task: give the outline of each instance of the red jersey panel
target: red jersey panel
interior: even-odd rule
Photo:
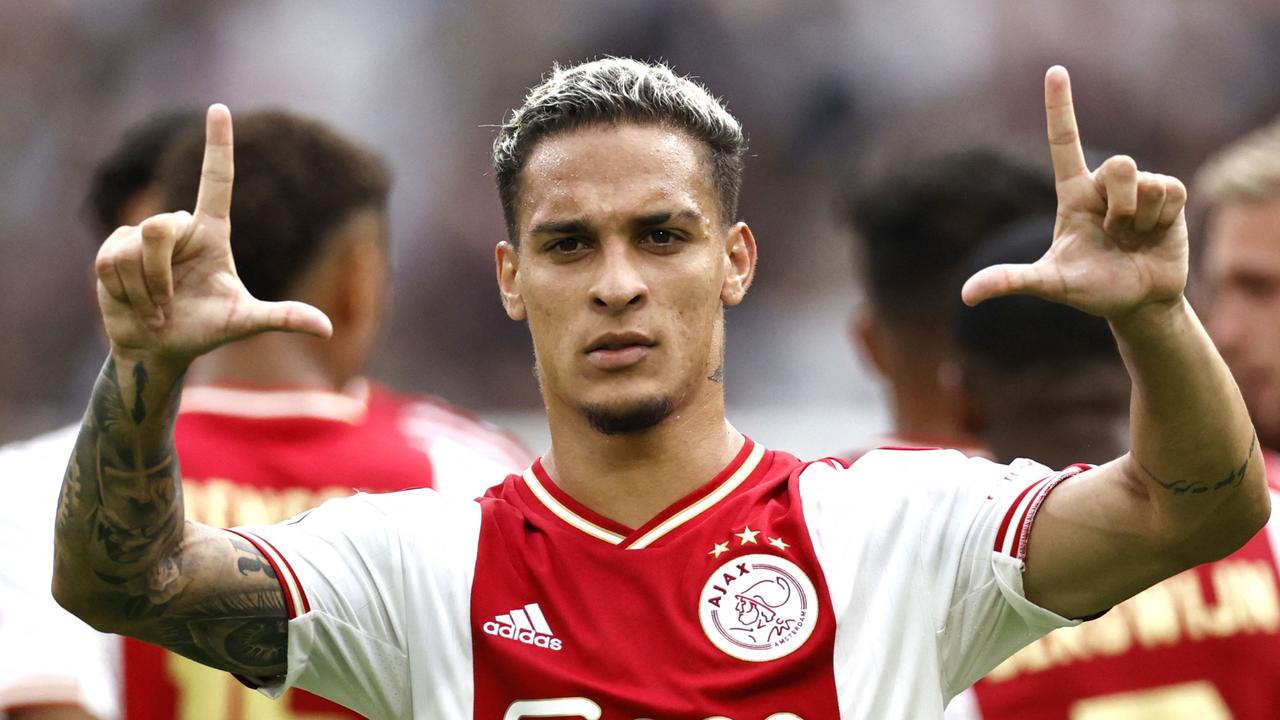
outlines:
[[[763,718],[779,712],[806,718],[833,718],[839,715],[833,672],[834,622],[822,571],[814,554],[790,478],[801,462],[784,453],[764,452],[738,492],[690,522],[654,537],[665,521],[715,491],[745,463],[753,447],[749,442],[736,461],[701,489],[636,530],[628,529],[592,513],[556,489],[538,463],[533,467],[534,483],[515,477],[493,490],[484,502],[475,588],[471,605],[474,649],[476,718],[500,718],[519,700],[581,696],[600,706],[604,718],[705,718],[707,707],[733,718]],[[600,531],[614,534],[604,542],[583,542],[580,529],[567,525],[548,508],[565,508]],[[533,600],[544,621],[531,614],[532,638],[520,615]],[[644,604],[609,602],[608,598],[646,597]],[[547,492],[558,505],[545,505],[534,493]],[[557,645],[543,645],[544,630],[550,628]],[[679,663],[652,663],[651,658],[679,658]],[[519,552],[519,565],[505,560]]]
[[[975,705],[983,720],[1104,720],[1112,718],[1160,718],[1164,720],[1272,720],[1280,716],[1280,579],[1277,574],[1276,540],[1280,538],[1280,517],[1274,513],[1269,527],[1228,558],[1183,572],[1123,603],[1096,621],[1051,633],[1018,653],[973,687],[974,700],[956,704]],[[1280,509],[1280,465],[1275,454],[1266,452],[1268,474],[1272,484],[1273,508]],[[971,709],[954,713],[957,718],[977,714]]]
[[[473,497],[528,461],[521,448],[506,436],[437,401],[405,398],[362,382],[347,394],[319,391],[258,391],[203,387],[186,390],[175,431],[183,478],[187,518],[217,527],[279,522],[331,499],[359,492],[379,493],[432,486],[464,465],[472,479],[469,489],[453,480],[452,487],[463,497]],[[146,643],[126,638],[123,651],[125,718],[144,720],[247,720],[360,717],[343,707],[299,689],[275,703],[241,685],[233,677]]]

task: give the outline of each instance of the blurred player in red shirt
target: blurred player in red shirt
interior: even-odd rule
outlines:
[[[237,126],[240,157],[232,218],[238,228],[232,246],[240,276],[258,297],[299,299],[324,309],[334,323],[334,336],[326,342],[295,335],[262,335],[222,347],[191,367],[178,418],[175,438],[183,453],[183,491],[188,520],[222,526],[280,521],[335,496],[426,487],[469,499],[530,460],[517,442],[439,400],[398,395],[359,376],[376,337],[389,295],[388,241],[385,206],[391,178],[380,159],[316,121],[277,111],[246,115]],[[298,690],[280,706],[247,689],[228,676],[152,645],[126,638],[123,652],[124,716],[131,718],[278,718],[352,714],[340,707]],[[169,147],[143,199],[124,202],[124,209],[190,207],[198,187],[203,140],[197,121],[195,133]]]
[[[878,438],[873,445],[951,447],[982,454],[978,441],[967,432],[955,389],[956,357],[952,339],[957,289],[954,277],[961,263],[981,240],[1021,218],[1054,211],[1056,200],[1051,175],[1008,151],[991,147],[915,150],[896,149],[864,165],[848,199],[845,213],[853,236],[855,266],[863,296],[850,321],[850,334],[863,356],[884,383],[894,425],[888,435]],[[857,457],[867,447],[848,453]]]
[[[1055,631],[1019,652],[951,704],[947,718],[997,720],[1083,720],[1125,718],[1271,720],[1280,708],[1280,583],[1276,578],[1280,522],[1274,513],[1267,529],[1229,557],[1183,572],[1126,601],[1091,623]],[[1241,387],[1264,448],[1275,509],[1280,506],[1277,486],[1280,470],[1273,448],[1280,442],[1280,330],[1280,289],[1280,124],[1274,124],[1224,149],[1207,163],[1197,179],[1192,199],[1208,209],[1206,241],[1200,265],[1207,326]],[[1037,314],[1009,312],[1002,318],[991,317],[1002,303],[1033,300],[1009,297],[969,311],[970,336],[961,342],[975,349],[997,331],[1002,335],[1041,337],[1042,368],[1057,368],[1028,381],[1029,372],[984,373],[969,380],[1026,412],[991,414],[984,435],[992,444],[1036,450],[1047,442],[1031,419],[1061,413],[1064,429],[1090,405],[1074,386],[1088,387],[1095,413],[1091,430],[1057,433],[1061,457],[1089,460],[1108,457],[1109,449],[1094,450],[1089,441],[1104,442],[1124,411],[1123,370],[1097,354],[1089,367],[1080,348],[1054,348],[1045,328],[1071,343],[1073,331],[1081,345],[1100,345],[1098,333],[1054,315],[1066,309],[1052,306]],[[1034,255],[1048,245],[1052,222],[1042,229],[1038,248],[1023,248],[1022,255]],[[973,266],[993,260],[984,255]]]

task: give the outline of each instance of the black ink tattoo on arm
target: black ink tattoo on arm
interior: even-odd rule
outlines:
[[[263,678],[284,674],[287,645],[287,614],[281,589],[266,558],[252,545],[222,532],[184,523],[180,469],[172,435],[180,392],[180,379],[167,388],[155,380],[144,363],[135,364],[124,377],[133,383],[126,388],[112,358],[102,370],[64,479],[56,520],[55,581],[84,620],[160,644],[200,662],[251,677]]]
[[[724,378],[724,365],[722,361],[707,379],[711,382],[719,384],[723,384]]]
[[[1191,481],[1185,480],[1165,481],[1153,473],[1146,465],[1138,460],[1138,464],[1147,475],[1162,489],[1176,495],[1194,495],[1238,488],[1243,482],[1258,444],[1256,433],[1252,439],[1245,457],[1241,464],[1226,474],[1222,479],[1215,481]]]

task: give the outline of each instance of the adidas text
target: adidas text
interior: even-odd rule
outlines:
[[[558,651],[562,649],[563,644],[560,639],[537,633],[532,630],[520,630],[510,625],[500,624],[493,621],[488,621],[482,626],[485,633],[519,641],[519,642]]]

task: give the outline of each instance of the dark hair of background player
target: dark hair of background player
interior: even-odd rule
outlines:
[[[957,150],[926,151],[910,155],[897,154],[888,166],[865,170],[846,199],[845,214],[855,234],[855,256],[873,310],[904,330],[922,325],[933,326],[954,311],[954,273],[976,246],[1009,223],[1031,215],[1054,212],[1057,203],[1052,178],[1048,171],[992,147]]]
[[[1026,295],[1014,295],[986,301],[973,308],[960,308],[959,288],[965,278],[988,266],[1007,263],[1034,263],[1049,249],[1055,218],[1049,215],[1024,220],[1005,229],[980,246],[963,264],[960,272],[952,281],[952,295],[958,311],[954,335],[957,348],[967,357],[979,360],[993,370],[1015,372],[1037,364],[1064,366],[1088,358],[1120,360],[1115,340],[1106,320],[1061,304]]]
[[[358,210],[385,207],[391,183],[389,168],[375,154],[345,139],[320,122],[274,109],[235,117],[235,184],[231,213],[232,247],[240,277],[251,294],[264,301],[286,300],[291,287],[321,250],[332,232]],[[203,154],[203,132],[183,135],[162,159],[158,177],[166,207],[192,208],[196,197]]]
[[[160,160],[167,147],[177,138],[202,127],[203,116],[198,111],[188,110],[164,114],[148,120],[129,130],[116,148],[98,163],[90,182],[86,202],[86,208],[99,242],[107,237],[122,223],[121,219],[129,203],[155,182]]]

